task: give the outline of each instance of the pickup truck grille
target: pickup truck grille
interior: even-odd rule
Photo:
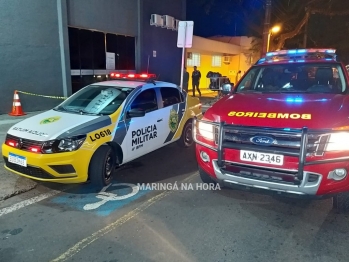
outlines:
[[[222,142],[224,148],[244,149],[251,150],[257,150],[262,149],[263,151],[276,152],[294,156],[299,155],[301,147],[302,130],[280,129],[239,127],[226,125],[223,132]],[[318,156],[322,156],[324,153],[324,149],[330,135],[308,132],[307,137],[306,152],[307,156],[313,155]],[[267,146],[254,143],[253,138],[259,136],[266,136],[273,139],[274,143]]]

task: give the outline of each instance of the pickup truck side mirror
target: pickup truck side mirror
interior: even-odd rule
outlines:
[[[226,83],[222,85],[222,90],[221,92],[225,95],[229,94],[230,92],[231,94],[232,88],[233,90],[234,84],[232,83]]]
[[[141,117],[145,116],[146,112],[145,110],[138,108],[134,108],[136,109],[130,109],[127,113],[128,117],[132,118],[133,117]]]

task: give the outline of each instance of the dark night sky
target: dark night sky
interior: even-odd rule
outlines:
[[[326,48],[333,48],[337,49],[337,54],[347,63],[349,63],[349,46],[347,38],[349,31],[348,16],[337,16],[331,17],[319,15],[311,15],[309,22],[309,26],[307,48],[317,47]],[[209,14],[205,12],[204,8],[199,6],[196,0],[187,0],[187,21],[194,21],[194,35],[204,37],[219,35],[234,36],[244,36],[249,35],[248,30],[241,21],[237,20],[237,19],[229,24],[223,19],[222,20],[221,12],[217,11]],[[303,29],[299,34],[299,35],[286,41],[284,48],[303,48]],[[260,5],[260,9],[264,9],[262,5],[263,1],[259,0],[248,0],[249,4]],[[217,0],[217,3],[221,4],[223,0]],[[213,10],[219,10],[218,4]]]
[[[242,25],[239,21],[235,22],[228,24],[224,21],[222,19],[219,12],[213,12],[209,14],[209,15],[205,13],[205,10],[197,5],[196,1],[192,0],[187,0],[187,21],[194,21],[194,35],[206,37],[217,35],[223,35],[236,36],[243,35],[243,30]]]

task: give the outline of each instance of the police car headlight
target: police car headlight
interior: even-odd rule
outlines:
[[[214,132],[214,126],[211,124],[200,122],[198,124],[198,133],[203,137],[208,140],[214,140],[215,137]]]
[[[342,133],[332,133],[330,136],[330,138],[327,144],[326,151],[348,151],[349,149],[349,133],[345,132]]]
[[[86,139],[86,135],[80,135],[82,136],[77,136],[58,140],[54,140],[46,142],[45,143],[42,148],[42,152],[48,154],[53,153],[66,152],[75,151],[79,149],[85,140]]]

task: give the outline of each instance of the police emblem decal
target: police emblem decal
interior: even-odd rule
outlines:
[[[177,130],[178,126],[178,113],[174,110],[172,109],[170,112],[169,123],[169,127],[171,131],[171,132],[175,132]]]
[[[41,124],[47,124],[55,122],[59,120],[61,118],[58,116],[54,116],[56,117],[52,117],[44,119],[39,123]]]

